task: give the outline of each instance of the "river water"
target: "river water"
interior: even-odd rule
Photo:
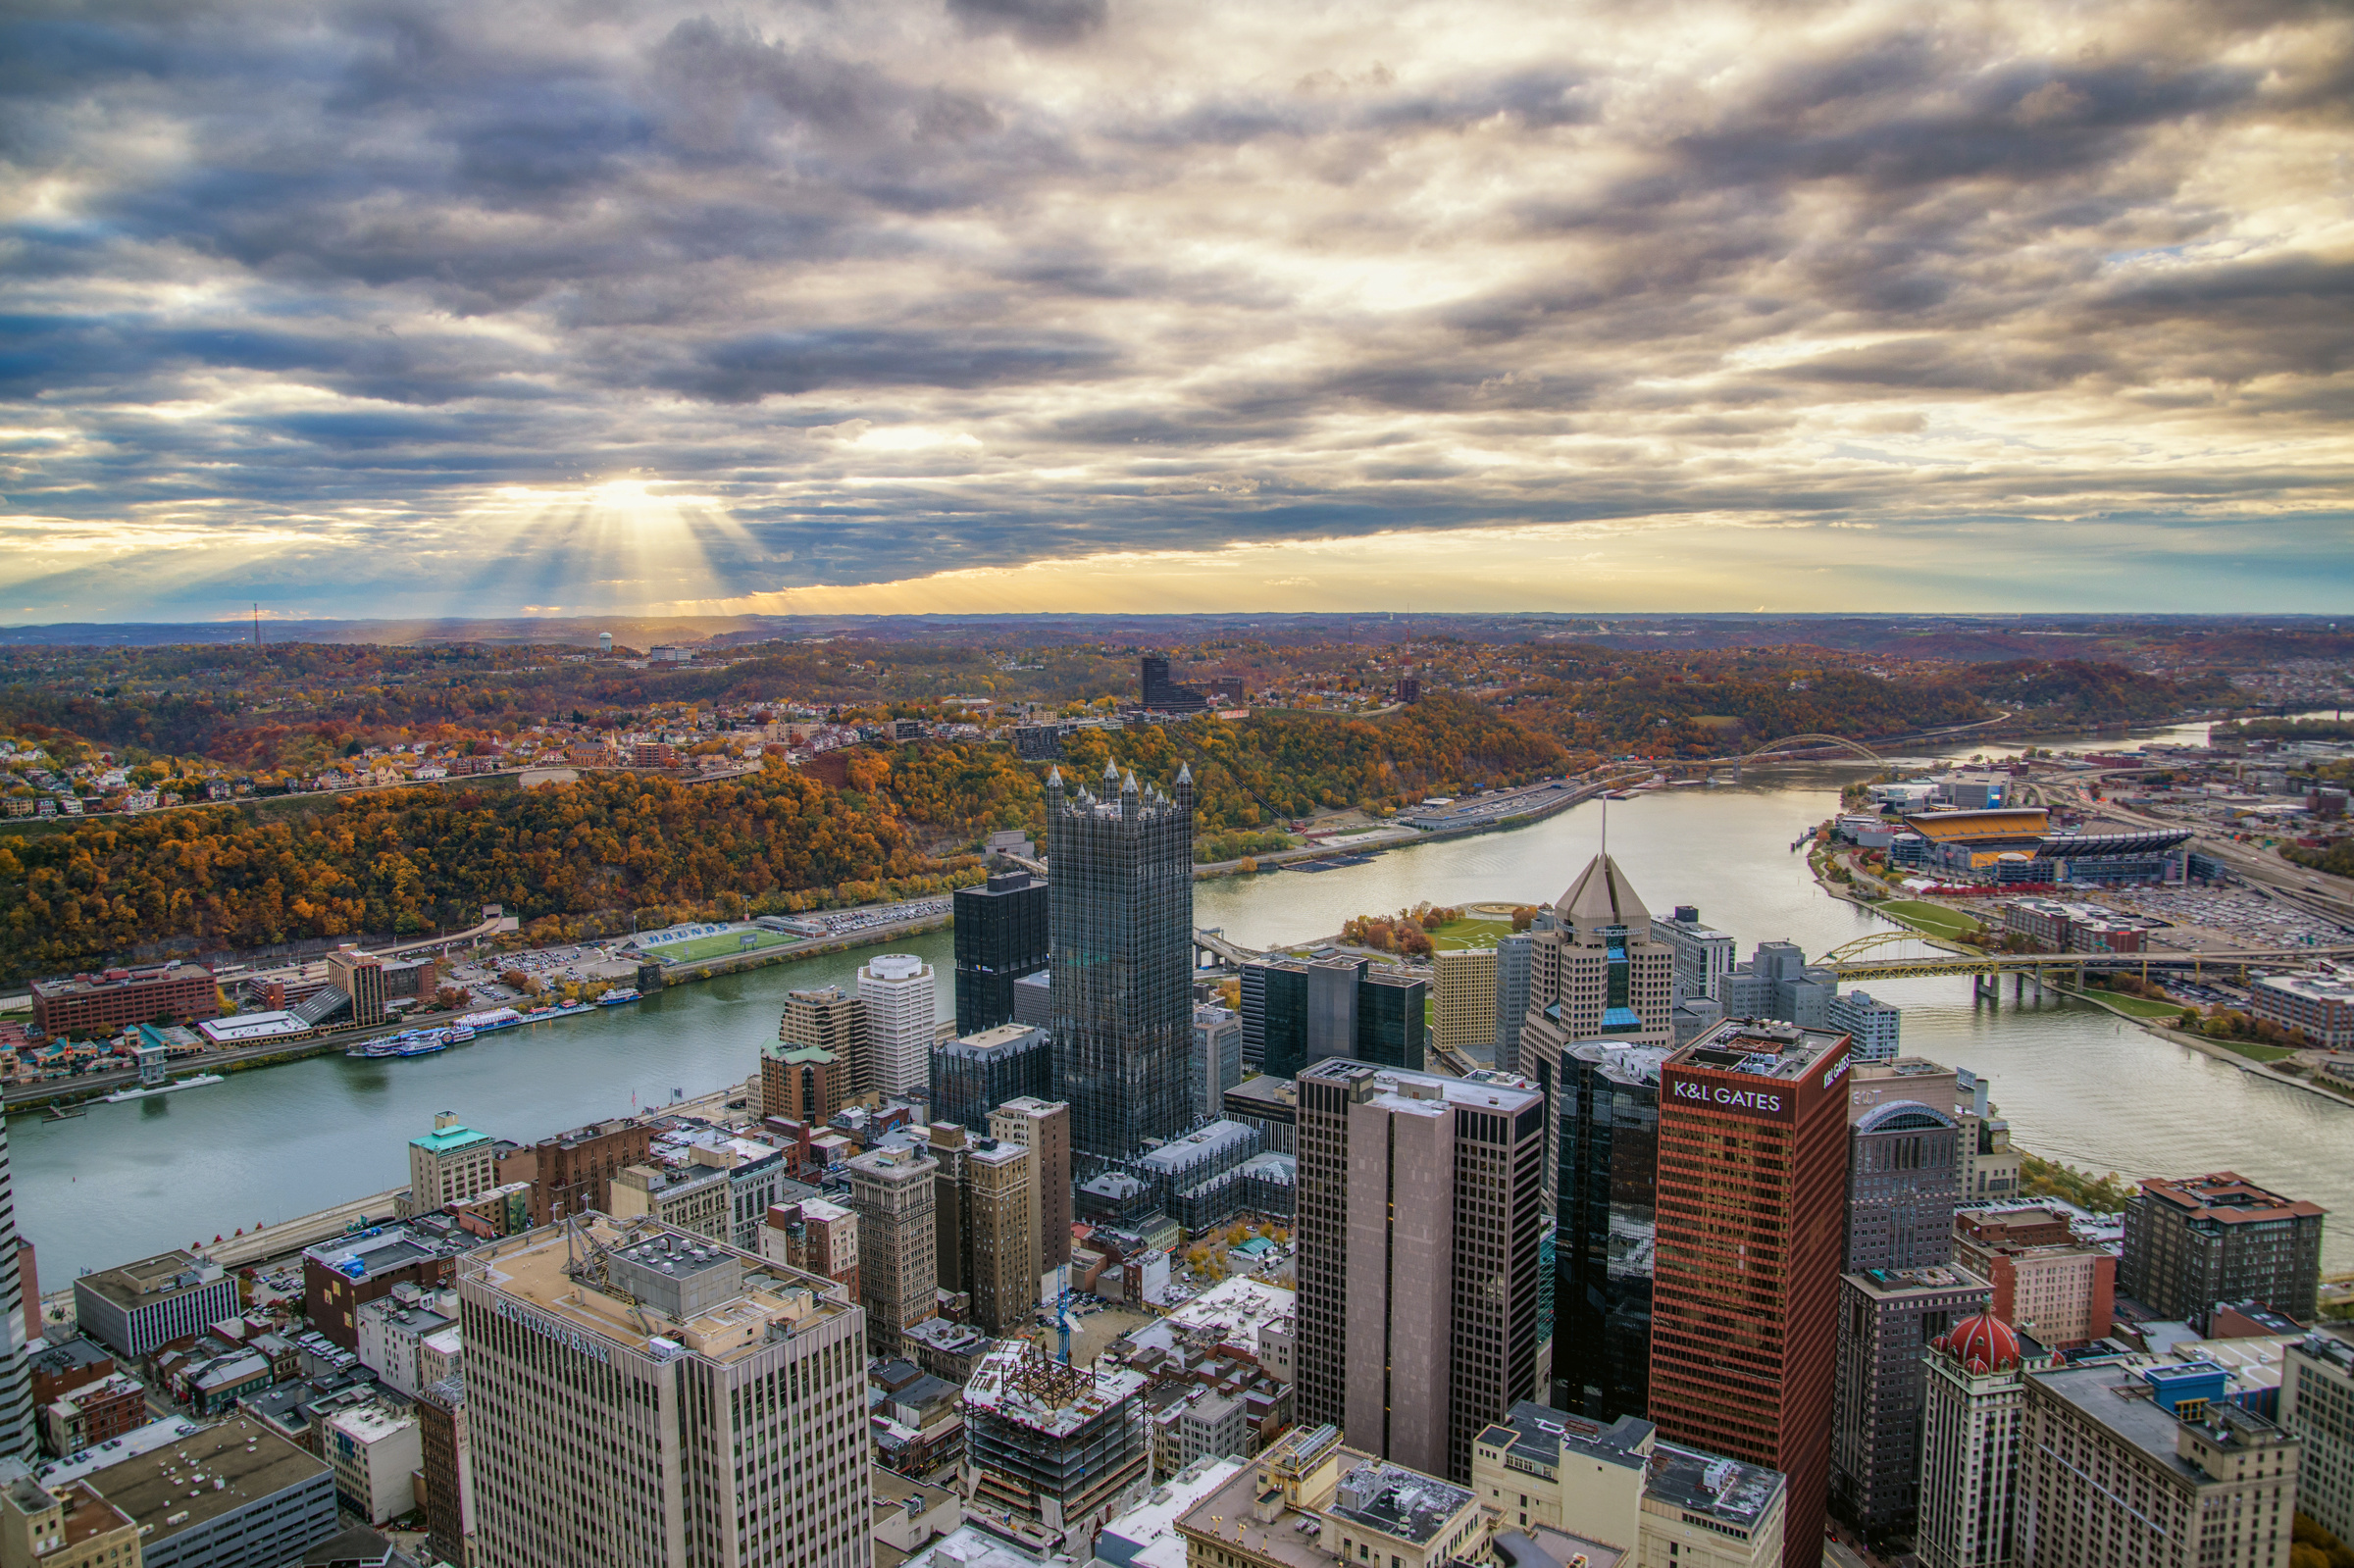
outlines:
[[[94,1269],[398,1186],[406,1180],[406,1143],[445,1108],[496,1136],[524,1141],[750,1075],[789,988],[851,980],[870,949],[679,987],[626,1008],[494,1036],[435,1057],[378,1063],[330,1056],[233,1076],[225,1084],[52,1122],[20,1115],[8,1127],[20,1230],[36,1243],[47,1289]],[[2228,1169],[2350,1218],[2328,1234],[2328,1266],[2354,1268],[2354,1109],[2244,1074],[2228,1064],[2162,1040],[2088,1005],[2053,997],[1973,1002],[1968,979],[1874,984],[1873,993],[1904,1008],[1903,1048],[1992,1077],[1994,1098],[2022,1146],[2102,1173],[2179,1175]],[[1849,769],[1796,766],[1753,771],[1742,785],[1658,791],[1606,806],[1609,846],[1655,913],[1687,902],[1748,948],[1761,939],[1793,938],[1815,955],[1886,923],[1817,888],[1789,841],[1832,811]],[[1591,801],[1524,829],[1414,846],[1327,873],[1277,872],[1197,885],[1196,923],[1261,946],[1334,934],[1348,916],[1413,904],[1557,899],[1603,839],[1606,803]],[[937,967],[941,1017],[950,1016],[951,934],[942,930],[902,943]],[[2013,747],[1952,747],[2001,757]]]

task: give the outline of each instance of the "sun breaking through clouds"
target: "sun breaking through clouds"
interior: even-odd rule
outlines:
[[[172,619],[274,605],[326,615],[741,609],[1656,608],[2341,608],[2353,583],[2354,21],[2339,4],[1248,4],[1060,0],[697,6],[332,0],[322,5],[27,1],[0,22],[0,211],[14,301],[0,363],[0,528],[15,620]]]

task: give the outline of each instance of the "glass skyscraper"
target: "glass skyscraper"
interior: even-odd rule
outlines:
[[[1047,968],[1049,959],[1049,895],[1046,884],[1023,870],[991,874],[985,886],[961,888],[953,894],[956,1030],[964,1037],[1015,1021],[1013,982]]]
[[[1647,1412],[1656,1216],[1660,1071],[1670,1050],[1663,1046],[1586,1040],[1563,1048],[1553,1097],[1558,1118],[1559,1191],[1556,1238],[1554,1407],[1605,1423]]]
[[[1188,1125],[1186,1058],[1191,1037],[1193,784],[1189,770],[1180,770],[1173,798],[1146,788],[1107,762],[1102,799],[1084,788],[1067,794],[1058,768],[1048,779],[1051,1007],[1056,1095],[1070,1103],[1072,1147],[1082,1153],[1120,1159],[1136,1154],[1146,1139],[1171,1137]]]
[[[1244,966],[1240,989],[1245,1063],[1272,1077],[1293,1078],[1317,1061],[1338,1056],[1419,1072],[1426,1069],[1428,983],[1402,974],[1372,970],[1365,959],[1346,958],[1305,962],[1276,958]]]

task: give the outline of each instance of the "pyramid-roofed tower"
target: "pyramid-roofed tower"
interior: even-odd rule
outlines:
[[[1648,935],[1652,916],[1620,867],[1606,852],[1596,855],[1556,905],[1562,922],[1584,936],[1595,928],[1616,926]]]

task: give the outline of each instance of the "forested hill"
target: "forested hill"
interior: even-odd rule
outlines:
[[[91,820],[0,836],[0,985],[88,968],[171,938],[191,950],[248,949],[302,938],[374,934],[418,935],[474,924],[485,901],[500,903],[550,937],[625,928],[633,909],[647,921],[783,911],[947,889],[983,874],[970,849],[992,829],[1043,826],[1043,765],[1018,763],[1005,743],[965,742],[851,751],[845,787],[834,788],[778,761],[740,779],[694,784],[639,773],[588,771],[574,783],[532,789],[424,786]],[[1323,805],[1395,803],[1470,784],[1507,784],[1560,770],[1570,761],[1557,744],[1466,700],[1440,697],[1381,722],[1269,719],[1083,733],[1072,740],[1066,769],[1093,774],[1108,754],[1164,788],[1191,762],[1203,833],[1242,830]]]

